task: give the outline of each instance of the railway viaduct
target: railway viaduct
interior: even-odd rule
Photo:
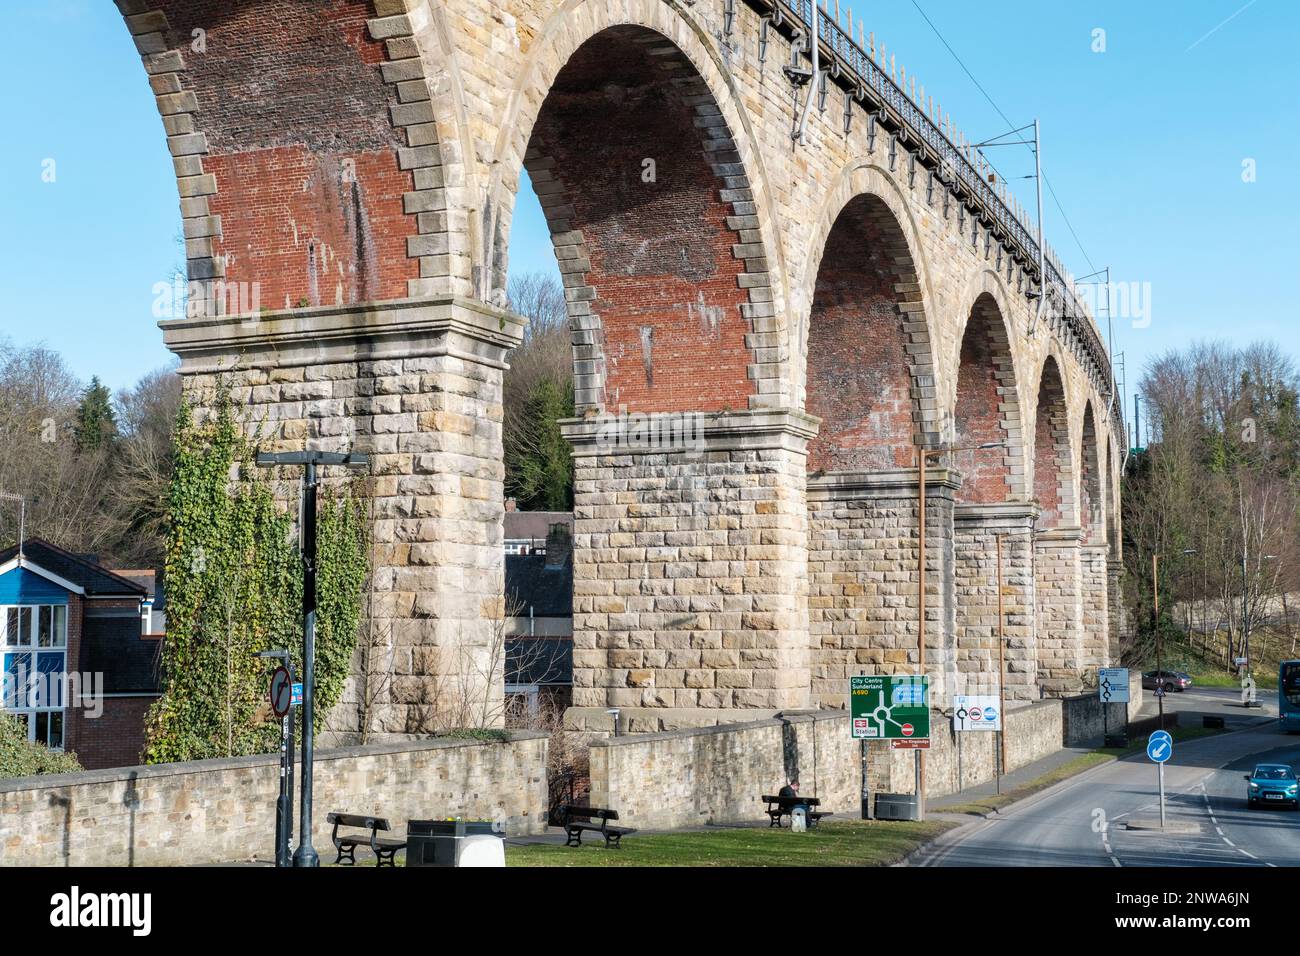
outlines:
[[[996,535],[1003,538],[1009,697],[1076,692],[1089,669],[1109,660],[1117,631],[1118,505],[1122,427],[1104,343],[1064,269],[1037,241],[1019,210],[942,113],[861,26],[818,13],[818,74],[811,79],[812,0],[116,0],[157,100],[177,178],[192,291],[189,317],[160,323],[194,396],[223,375],[274,446],[364,450],[372,455],[377,544],[373,601],[392,628],[394,673],[377,729],[390,734],[420,732],[452,683],[464,694],[501,694],[500,660],[492,649],[502,611],[502,376],[525,323],[506,309],[507,252],[516,195],[526,169],[547,216],[571,316],[578,417],[564,425],[576,459],[574,726],[608,726],[605,708],[619,706],[634,731],[719,722],[795,708],[843,705],[847,674],[915,670],[923,605],[926,667],[939,693],[994,691],[997,671]],[[609,416],[698,412],[704,447],[610,445]],[[260,308],[231,308],[231,291],[251,289]],[[927,453],[925,515],[919,510],[919,449]],[[920,519],[924,518],[925,588],[919,589]]]

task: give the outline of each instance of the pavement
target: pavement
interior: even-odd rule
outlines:
[[[1061,749],[1003,775],[1001,782],[1001,792],[1008,793],[1016,788],[1030,783],[1072,761],[1081,755],[1091,753],[1094,747],[1071,747]],[[974,800],[995,795],[999,792],[997,780],[969,787],[957,793],[926,799],[926,811],[942,812],[946,808],[967,804]]]
[[[1165,770],[1166,828],[1160,829],[1156,768],[1142,752],[1100,765],[1006,807],[997,813],[947,832],[908,859],[906,866],[1300,866],[1300,812],[1271,808],[1247,809],[1243,776],[1258,762],[1300,763],[1300,738],[1278,732],[1274,691],[1260,691],[1263,709],[1241,709],[1239,691],[1193,690],[1166,698],[1167,710],[1231,715],[1230,732],[1178,743]]]

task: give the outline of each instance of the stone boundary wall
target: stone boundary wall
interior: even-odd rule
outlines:
[[[591,805],[617,809],[622,823],[642,830],[765,820],[760,796],[778,791],[790,779],[799,779],[802,795],[819,797],[825,809],[844,816],[857,817],[860,798],[860,761],[858,741],[851,739],[845,711],[817,713],[795,713],[757,721],[593,740],[590,748]]]
[[[190,865],[273,858],[279,755],[254,756],[0,780],[0,865],[57,866]],[[540,732],[516,732],[506,742],[442,739],[317,751],[315,767],[313,844],[325,864],[335,859],[325,816],[332,810],[387,816],[402,835],[407,820],[458,816],[504,820],[508,835],[534,834],[545,830],[547,811],[546,762],[547,736]]]
[[[928,797],[940,796],[993,779],[996,771],[997,733],[969,731],[961,733],[961,752],[958,760],[957,737],[950,719],[933,710],[931,720],[931,745],[925,757],[925,791]],[[1062,703],[1058,698],[1029,702],[1008,702],[1004,723],[1007,736],[1007,770],[1013,770],[1060,750],[1063,738]],[[873,795],[878,792],[911,793],[915,788],[914,751],[889,749],[888,744],[884,741],[872,743],[869,758],[869,782]]]
[[[1141,671],[1131,669],[1129,683],[1129,701],[1127,705],[1115,703],[1109,705],[1109,711],[1104,720],[1101,702],[1095,689],[1087,694],[1063,698],[1064,745],[1069,746],[1101,745],[1107,727],[1111,733],[1123,731],[1128,723],[1134,720],[1143,703],[1143,689],[1141,685]]]

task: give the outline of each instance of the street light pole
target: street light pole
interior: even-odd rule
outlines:
[[[314,701],[316,586],[317,557],[316,551],[317,497],[318,488],[317,465],[340,465],[352,468],[367,468],[369,461],[367,455],[306,451],[282,453],[257,453],[256,464],[260,467],[291,465],[304,465],[301,500],[300,547],[304,568],[303,604],[304,639],[303,656],[303,730],[299,845],[293,855],[293,867],[319,867],[319,857],[313,846],[311,837],[314,757]]]

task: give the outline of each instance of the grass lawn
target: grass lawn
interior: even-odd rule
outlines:
[[[626,837],[620,850],[606,850],[598,837],[578,848],[549,844],[507,845],[506,858],[508,866],[642,866],[731,867],[746,866],[864,866],[893,864],[953,825],[945,822],[892,822],[844,820],[826,822],[805,833],[793,833],[787,828],[722,828],[667,834],[636,834]]]
[[[1015,788],[1002,793],[974,799],[967,803],[942,808],[943,813],[985,814],[1017,801],[1095,766],[1116,759],[1107,751],[1094,751],[1076,757],[1059,767]]]

